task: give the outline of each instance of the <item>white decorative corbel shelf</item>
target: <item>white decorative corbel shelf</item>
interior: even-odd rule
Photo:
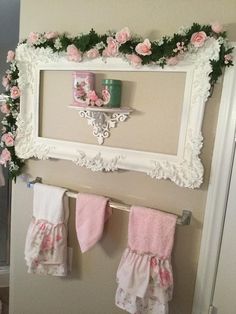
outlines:
[[[77,110],[79,113],[80,117],[86,118],[89,126],[90,124],[93,128],[93,135],[97,138],[99,145],[103,144],[104,140],[110,136],[110,129],[116,127],[119,122],[124,122],[128,118],[130,114],[133,110],[127,107],[119,108],[96,107],[90,106],[80,106],[70,105],[69,108]]]

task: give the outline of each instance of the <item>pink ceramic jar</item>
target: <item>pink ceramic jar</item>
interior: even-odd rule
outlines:
[[[94,73],[85,71],[77,71],[73,72],[73,104],[76,106],[86,106],[86,96],[89,90],[94,90],[94,77],[95,77]]]

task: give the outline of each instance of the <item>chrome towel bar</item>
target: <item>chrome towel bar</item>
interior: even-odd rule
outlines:
[[[190,224],[191,223],[192,213],[190,210],[182,210],[182,215],[178,215],[177,222],[178,225],[183,225],[185,226]],[[116,209],[117,209],[128,212],[130,211],[130,205],[123,204],[123,203],[110,200],[109,203],[110,207]],[[27,183],[28,188],[29,187],[31,187],[36,183],[42,183],[42,178],[38,177],[36,177],[36,179]],[[68,197],[72,198],[76,198],[78,193],[67,191],[66,194]]]

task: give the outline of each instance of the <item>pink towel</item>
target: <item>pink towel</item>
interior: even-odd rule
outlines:
[[[108,203],[108,198],[102,196],[86,194],[79,193],[77,197],[76,204],[76,228],[77,236],[80,246],[82,253],[87,251],[101,239],[103,232],[104,227],[104,223],[108,220],[112,213],[112,211]]]
[[[173,283],[173,279],[171,263],[171,253],[173,245],[176,222],[177,216],[148,208],[138,207],[132,206],[129,218],[128,239],[128,248],[125,250],[117,271],[117,278],[118,286],[116,294],[116,305],[122,309],[130,313],[168,314],[168,302],[172,299]]]
[[[176,222],[177,216],[149,208],[131,206],[131,212],[129,218],[128,243],[129,247],[137,252],[157,254],[161,258],[166,258],[170,257],[173,245]]]

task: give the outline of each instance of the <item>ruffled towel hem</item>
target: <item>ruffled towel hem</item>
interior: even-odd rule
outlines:
[[[172,297],[173,287],[173,277],[171,263],[169,258],[157,257],[159,256],[148,254],[140,254],[128,248],[127,247],[122,257],[117,273],[118,288],[116,294],[116,305],[130,313],[147,313],[168,314],[168,301],[170,301]]]
[[[25,257],[26,263],[28,267],[28,273],[32,273],[48,275],[61,276],[67,276],[67,231],[65,223],[53,224],[45,220],[41,219],[37,220],[38,219],[33,218],[31,223],[29,227],[26,239],[25,252]]]

